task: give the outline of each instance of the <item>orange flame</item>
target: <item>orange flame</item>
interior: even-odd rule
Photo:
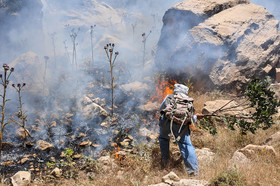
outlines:
[[[170,81],[163,79],[165,78],[162,78],[157,81],[155,89],[156,89],[155,93],[152,97],[151,101],[155,101],[162,102],[164,98],[168,95],[173,93],[174,85],[175,84],[178,82],[174,80],[168,80]]]

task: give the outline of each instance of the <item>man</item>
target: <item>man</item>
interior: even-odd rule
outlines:
[[[161,114],[159,125],[160,125],[160,131],[159,140],[161,152],[161,161],[163,166],[166,166],[168,162],[169,158],[169,143],[170,139],[169,134],[172,133],[176,139],[179,135],[180,136],[180,140],[176,142],[179,146],[186,168],[188,174],[191,175],[197,175],[199,170],[198,166],[197,157],[195,152],[195,148],[193,146],[191,142],[190,135],[190,129],[188,124],[182,126],[178,123],[172,122],[174,124],[171,124],[171,121],[166,118],[164,111],[163,111],[170,102],[173,96],[177,95],[183,97],[187,98],[188,96],[188,92],[189,88],[187,86],[180,84],[175,84],[175,86],[173,94],[166,96],[165,100],[162,103],[159,110]],[[197,120],[197,118],[195,114],[191,120],[195,123]],[[171,129],[172,126],[172,131]]]

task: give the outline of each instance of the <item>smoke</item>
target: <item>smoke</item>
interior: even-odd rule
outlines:
[[[28,0],[13,11],[7,11],[7,8],[0,8],[1,27],[0,32],[0,41],[7,44],[0,46],[0,61],[16,68],[11,80],[14,83],[27,83],[23,95],[24,109],[28,117],[27,126],[35,139],[49,140],[59,148],[70,144],[62,143],[70,133],[77,137],[82,132],[86,133],[86,139],[102,144],[107,144],[113,132],[105,130],[99,124],[105,119],[94,115],[94,119],[88,120],[82,115],[83,109],[82,99],[86,96],[93,95],[92,99],[97,98],[106,99],[106,105],[110,105],[110,91],[109,86],[110,78],[108,61],[103,47],[108,43],[115,43],[115,50],[120,53],[116,60],[114,75],[116,84],[115,95],[116,105],[123,105],[124,110],[118,112],[123,114],[121,121],[123,127],[132,128],[140,122],[140,118],[133,113],[139,105],[143,104],[142,99],[145,95],[137,95],[137,100],[118,87],[136,81],[141,81],[153,87],[153,81],[148,78],[153,76],[153,57],[162,28],[162,18],[166,10],[179,1],[163,0],[143,1],[137,0],[133,1],[129,0],[118,1],[110,0],[103,1],[89,0],[70,0],[66,1],[46,0],[38,0],[34,1]],[[17,106],[17,94],[11,90],[8,95],[12,100],[9,104],[9,110],[13,114]],[[12,133],[16,127],[9,126],[7,130]],[[70,119],[66,117],[67,113],[75,113]],[[14,141],[14,137],[8,137],[8,141]],[[94,26],[92,34],[91,39],[91,26]],[[92,52],[91,43],[93,47],[93,62],[92,59]],[[76,56],[72,55],[75,47]],[[76,35],[74,42],[72,34]],[[72,64],[76,60],[78,65]]]

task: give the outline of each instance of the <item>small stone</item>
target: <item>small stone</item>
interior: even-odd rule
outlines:
[[[66,118],[70,118],[74,116],[74,114],[70,113],[66,113],[65,116]]]
[[[125,147],[129,146],[129,142],[120,142],[120,145],[124,147]]]
[[[60,157],[62,158],[66,157],[66,155],[64,151],[62,151]]]
[[[55,147],[53,145],[43,140],[38,140],[36,144],[36,146],[42,150],[42,151]]]
[[[52,121],[50,124],[50,127],[56,127],[57,124],[56,121]]]
[[[102,127],[106,127],[106,128],[110,127],[110,124],[106,121],[102,122],[101,125]]]
[[[130,135],[128,135],[127,138],[131,140],[135,139]]]
[[[29,172],[25,171],[21,171],[17,172],[14,176],[11,177],[12,185],[15,186],[28,186],[30,184],[31,178],[31,174]]]
[[[111,147],[117,147],[118,146],[117,143],[111,143]]]
[[[94,94],[89,94],[87,95],[89,98],[93,98],[94,96]]]
[[[54,177],[58,178],[62,176],[62,170],[56,167],[51,173],[51,175],[56,176]]]
[[[71,157],[74,159],[78,159],[82,157],[82,154],[76,154]]]
[[[92,144],[92,146],[96,148],[101,146],[97,144]]]
[[[28,136],[29,132],[26,128],[25,131],[23,128],[19,128],[17,131],[17,135],[22,139],[26,139],[29,135]]]
[[[7,162],[3,162],[3,166],[9,166],[15,163],[12,161],[5,161]]]
[[[86,137],[86,134],[84,133],[80,133],[78,137],[81,138],[82,137]]]
[[[22,158],[20,161],[21,164],[23,164],[28,161],[31,161],[31,159],[27,158]]]
[[[172,170],[171,172],[163,177],[162,178],[163,183],[164,182],[175,181],[180,181],[180,179]]]
[[[89,141],[85,141],[81,143],[80,142],[80,146],[89,146],[93,143]]]
[[[56,162],[56,161],[55,157],[51,157],[50,160],[52,162]]]

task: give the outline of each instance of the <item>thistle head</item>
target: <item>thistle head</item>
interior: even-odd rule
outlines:
[[[109,49],[109,52],[112,53],[114,51],[111,49]]]
[[[12,73],[14,71],[14,67],[13,66],[10,70]]]
[[[119,55],[119,54],[118,50],[116,53],[115,51],[115,55]]]
[[[3,67],[5,71],[8,71],[9,70],[9,66],[7,64],[3,64]]]
[[[27,83],[23,83],[22,87],[24,87],[26,84]]]
[[[11,84],[13,85],[11,86],[15,88],[15,84]]]
[[[108,47],[106,46],[104,46],[104,48],[106,51]]]
[[[20,87],[22,85],[19,83],[18,82],[17,87]]]

